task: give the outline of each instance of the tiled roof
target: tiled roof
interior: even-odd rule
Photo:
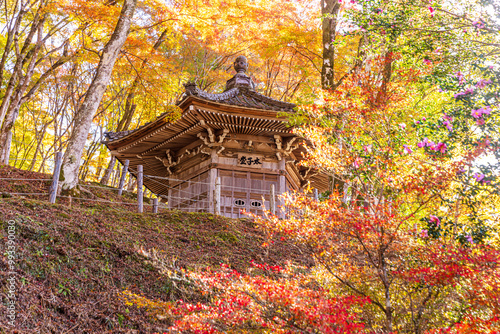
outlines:
[[[186,99],[190,97],[194,97],[213,102],[234,106],[257,109],[277,111],[292,112],[296,105],[292,103],[285,102],[274,99],[259,93],[255,91],[255,85],[251,78],[245,74],[248,65],[245,57],[238,57],[235,62],[235,69],[237,72],[232,78],[227,81],[225,91],[221,93],[209,93],[197,87],[196,83],[189,83],[185,84],[185,92],[182,98],[177,104],[180,105]],[[166,114],[161,114],[156,121],[147,123],[136,129],[132,130],[117,132],[107,132],[104,134],[107,139],[104,143],[112,142],[125,137],[134,132],[137,132],[162,118]]]
[[[190,96],[195,96],[206,100],[230,105],[268,110],[292,112],[296,104],[281,101],[268,97],[257,92],[247,86],[239,85],[222,93],[216,94],[208,93],[200,89],[193,83],[186,84],[185,97]]]
[[[128,131],[112,132],[105,132],[104,135],[108,140],[109,141],[113,141],[121,138],[126,136],[131,133],[135,131],[136,130],[126,130]]]

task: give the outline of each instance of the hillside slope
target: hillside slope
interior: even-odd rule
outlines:
[[[17,170],[6,166],[0,166],[0,232],[2,238],[0,262],[0,289],[4,298],[8,292],[7,281],[9,277],[6,248],[9,222],[15,221],[16,264],[16,332],[9,329],[5,303],[0,304],[0,333],[147,333],[160,332],[168,327],[168,323],[155,320],[147,315],[145,311],[125,306],[119,298],[119,293],[126,289],[150,298],[171,301],[178,298],[169,280],[156,271],[137,250],[155,248],[173,265],[188,268],[211,266],[227,263],[243,272],[251,260],[273,263],[282,263],[288,260],[308,265],[310,260],[297,248],[277,241],[264,251],[261,247],[265,237],[253,225],[250,220],[233,220],[202,213],[187,213],[165,210],[157,214],[148,213],[140,214],[133,212],[133,206],[103,202],[72,200],[70,207],[68,199],[58,199],[58,204],[48,204],[46,197],[32,198],[7,195],[13,192],[30,193],[45,192],[48,183],[44,181],[6,181],[1,178],[44,179],[46,175]],[[134,201],[116,196],[112,190],[91,187],[84,194],[87,198],[101,199],[123,203]]]

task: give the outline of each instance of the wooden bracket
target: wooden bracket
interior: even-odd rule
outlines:
[[[228,129],[224,129],[222,134],[219,136],[219,140],[218,143],[221,144],[222,144],[225,138],[229,133],[229,130]]]
[[[293,138],[286,143],[286,146],[285,151],[289,150],[294,141],[298,138],[296,137]]]
[[[215,143],[215,136],[213,131],[212,128],[208,127],[207,129],[208,135],[210,142],[211,143]]]
[[[211,149],[208,148],[208,147],[205,147],[201,148],[200,152],[207,155],[211,155]]]
[[[282,137],[279,135],[274,135],[275,143],[277,147],[278,150],[282,150]]]
[[[203,133],[199,133],[198,132],[197,137],[202,140],[204,144],[208,146],[209,144],[210,146],[210,141],[209,143],[208,138],[203,135]]]

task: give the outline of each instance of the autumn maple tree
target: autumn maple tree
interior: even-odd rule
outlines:
[[[370,307],[364,308],[366,322],[372,330],[388,332],[398,331],[419,333],[431,330],[491,332],[498,330],[498,300],[499,262],[498,236],[494,232],[498,226],[498,109],[498,68],[484,59],[476,59],[472,63],[462,62],[461,70],[453,72],[449,51],[444,51],[438,39],[428,52],[422,52],[419,59],[407,43],[405,29],[412,30],[418,27],[419,16],[412,16],[412,27],[405,26],[404,14],[417,9],[408,8],[403,11],[396,5],[381,2],[367,15],[358,11],[354,15],[367,24],[365,29],[378,24],[377,34],[368,36],[373,41],[384,39],[386,51],[364,63],[364,67],[334,92],[324,92],[322,97],[302,111],[298,121],[306,124],[297,131],[311,141],[307,165],[328,170],[338,182],[330,195],[318,202],[301,193],[286,196],[287,220],[274,218],[259,220],[266,231],[289,236],[296,242],[307,246],[313,253],[320,269],[318,275],[334,294],[353,294],[368,298]],[[471,30],[469,43],[477,42],[476,37],[498,31],[481,20],[461,22],[460,34]],[[435,20],[441,7],[421,7]],[[470,62],[469,46],[462,45],[462,58]],[[432,33],[423,37],[425,44],[429,44]],[[418,39],[412,39],[413,46],[420,47]],[[480,158],[487,159],[489,164],[481,163]],[[413,58],[406,58],[411,51]]]
[[[499,258],[498,240],[492,233],[495,218],[490,205],[498,203],[498,190],[493,176],[463,171],[474,168],[474,160],[488,152],[497,153],[499,148],[483,133],[474,133],[474,124],[496,126],[490,114],[482,112],[478,123],[478,109],[469,110],[460,103],[461,92],[447,94],[451,97],[436,108],[454,108],[456,113],[441,113],[440,117],[401,113],[415,97],[411,92],[423,72],[411,69],[399,72],[385,88],[389,90],[385,101],[380,99],[371,74],[385,67],[388,59],[381,57],[370,64],[371,71],[355,75],[334,93],[325,93],[320,102],[306,108],[310,119],[298,131],[311,140],[308,164],[329,170],[345,184],[341,194],[335,189],[319,202],[306,193],[288,194],[284,199],[287,216],[284,220],[272,215],[255,220],[272,241],[274,237],[287,238],[306,248],[315,259],[316,266],[307,276],[295,270],[253,264],[264,271],[242,274],[225,267],[218,271],[167,273],[172,280],[179,276],[207,296],[206,302],[167,304],[158,312],[173,321],[172,331],[211,333],[254,330],[290,333],[334,333],[371,331],[420,333],[436,330],[443,332],[493,332],[498,330]],[[495,89],[495,78],[475,80],[475,91],[478,98]],[[473,128],[466,134],[457,129],[459,119]],[[443,131],[457,131],[445,140],[440,137]],[[137,302],[139,297],[128,294],[127,302]],[[468,190],[467,201],[455,202]],[[143,301],[147,308],[155,303]],[[463,180],[463,174],[468,174],[468,183]],[[491,200],[483,199],[487,193]]]
[[[484,72],[488,77],[474,82],[477,101],[468,108],[461,103],[462,92],[456,92],[442,108],[452,110],[434,115],[420,114],[408,107],[415,98],[408,88],[421,75],[420,71],[408,70],[394,74],[396,80],[387,85],[389,98],[384,101],[375,87],[384,87],[373,83],[373,76],[360,73],[333,94],[325,94],[321,105],[312,105],[306,115],[313,115],[309,124],[298,131],[312,141],[308,165],[330,169],[343,185],[341,193],[336,187],[331,194],[319,202],[300,192],[286,197],[287,219],[274,218],[258,220],[265,230],[278,235],[286,235],[311,250],[320,269],[318,275],[333,295],[352,294],[368,298],[370,306],[363,309],[372,330],[416,332],[420,333],[430,329],[444,329],[463,325],[480,330],[497,329],[497,298],[489,299],[498,292],[500,254],[494,238],[488,232],[494,228],[495,208],[498,202],[498,182],[492,173],[474,165],[478,157],[498,152],[498,145],[485,128],[486,124],[496,128],[496,120],[491,118],[491,103],[480,98],[488,95],[488,91],[499,89],[491,86],[485,90],[484,82],[495,85],[490,71]],[[372,68],[384,68],[388,59],[381,58],[371,64]],[[488,298],[484,298],[483,291],[488,291]]]

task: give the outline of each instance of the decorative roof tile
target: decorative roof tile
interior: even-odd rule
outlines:
[[[136,130],[126,130],[128,131],[112,132],[105,132],[104,135],[108,140],[106,141],[113,141],[121,138],[126,136],[131,133],[135,131]]]

